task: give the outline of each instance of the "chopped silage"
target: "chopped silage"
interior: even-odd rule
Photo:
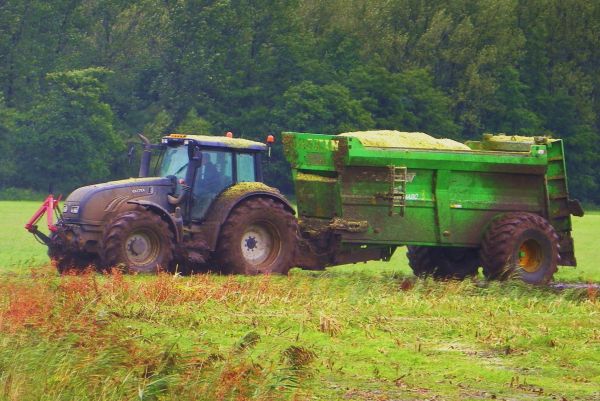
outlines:
[[[366,131],[350,132],[339,134],[340,136],[357,138],[361,144],[366,147],[393,148],[406,148],[421,149],[444,150],[452,150],[469,151],[473,150],[466,145],[448,138],[437,139],[427,134],[420,132],[402,132],[394,130],[379,130],[375,131]]]
[[[336,178],[322,176],[322,175],[304,173],[302,172],[298,172],[296,177],[297,181],[304,181],[328,183],[332,184],[337,182]]]
[[[273,192],[276,190],[274,188],[270,187],[265,184],[261,182],[240,182],[228,188],[219,195],[220,199],[235,199],[247,193],[257,191]]]
[[[533,137],[529,137],[516,135],[500,134],[485,136],[484,139],[489,142],[509,142],[530,143],[534,144],[535,138]]]

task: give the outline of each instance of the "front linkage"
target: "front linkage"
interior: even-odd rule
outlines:
[[[61,195],[54,199],[53,194],[49,194],[40,207],[25,225],[25,229],[32,234],[41,243],[45,244],[48,248],[48,255],[56,264],[57,269],[62,272],[69,266],[74,266],[78,265],[85,266],[89,265],[89,260],[79,260],[77,249],[71,249],[66,232],[62,223],[62,214],[59,207],[59,203],[61,199]],[[47,235],[38,229],[38,223],[45,213],[49,234]],[[53,222],[56,217],[56,224]]]
[[[59,232],[59,228],[53,223],[53,217],[56,217],[57,221],[60,221],[62,217],[59,207],[59,201],[62,199],[60,194],[55,200],[53,194],[49,194],[40,207],[25,225],[25,229],[32,234],[41,242],[50,247],[52,247],[54,242],[52,238]],[[47,224],[50,236],[47,235],[40,231],[37,224],[44,214],[46,214]]]

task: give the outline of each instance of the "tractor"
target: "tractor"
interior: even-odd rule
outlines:
[[[58,211],[58,201],[51,196],[25,227],[48,246],[48,253],[60,272],[92,266],[102,269],[119,267],[130,273],[151,273],[161,271],[189,273],[217,265],[220,272],[240,274],[287,273],[293,262],[297,229],[294,209],[280,191],[262,183],[261,154],[271,146],[272,137],[268,137],[268,144],[237,138],[193,135],[172,134],[162,138],[160,145],[154,145],[141,135],[143,146],[139,177],[81,187],[72,192],[65,200],[62,210]],[[48,212],[50,234],[46,235],[38,229],[36,223],[44,212]],[[155,167],[155,177],[148,177],[152,163]],[[57,214],[58,220],[54,225],[50,217],[53,212]]]

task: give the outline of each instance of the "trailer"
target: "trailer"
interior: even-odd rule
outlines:
[[[540,284],[549,282],[559,265],[576,266],[570,215],[583,216],[583,211],[578,201],[569,198],[563,141],[542,136],[484,135],[481,141],[471,141],[464,144],[446,139],[436,139],[426,134],[391,131],[368,131],[329,135],[287,132],[283,134],[285,155],[291,166],[296,195],[301,242],[296,263],[302,267],[316,269],[339,264],[377,259],[388,261],[396,248],[405,244],[410,266],[417,275],[444,278],[463,278],[476,273],[481,266],[487,279],[500,279],[516,276],[529,283]]]

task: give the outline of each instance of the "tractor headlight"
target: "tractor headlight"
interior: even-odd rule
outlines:
[[[71,206],[70,212],[73,214],[78,214],[79,210],[79,205],[74,205],[76,206]]]
[[[67,213],[68,211],[68,205],[66,204],[64,204],[62,210],[63,213]]]

